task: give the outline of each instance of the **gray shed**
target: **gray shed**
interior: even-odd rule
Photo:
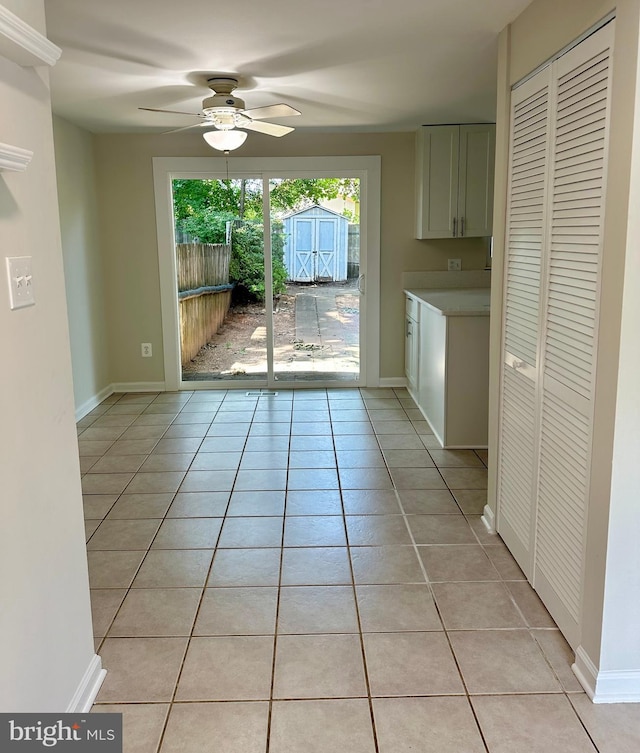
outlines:
[[[291,214],[283,218],[285,236],[284,261],[290,281],[298,282],[331,281],[343,281],[347,279],[348,229],[348,219],[333,211],[317,205],[312,206]]]

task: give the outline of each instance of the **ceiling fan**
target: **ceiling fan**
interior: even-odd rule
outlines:
[[[274,117],[278,118],[299,115],[300,111],[284,103],[245,110],[245,101],[234,96],[233,92],[238,86],[238,79],[231,77],[211,77],[206,82],[215,94],[203,100],[201,113],[191,113],[179,111],[142,107],[137,109],[148,111],[187,115],[200,118],[202,122],[175,130],[179,131],[197,127],[206,127],[213,126],[215,130],[204,132],[203,137],[210,146],[225,152],[235,149],[243,144],[247,136],[246,130],[254,131],[277,137],[283,136],[293,131],[294,128],[263,121],[264,118]]]

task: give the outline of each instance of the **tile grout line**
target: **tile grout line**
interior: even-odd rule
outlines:
[[[164,431],[154,444],[151,452],[147,453],[142,453],[146,455],[145,459],[142,464],[147,461],[153,453],[153,451],[157,446],[162,439],[164,439],[166,434],[170,427],[175,425],[175,420],[182,411],[185,405],[189,402],[191,398],[185,401],[181,404],[180,410],[177,411],[172,420],[166,427]],[[127,488],[133,479],[133,477],[130,482],[125,487],[116,497],[116,499],[113,504],[102,518],[101,522],[96,529],[86,541],[85,547],[93,537],[104,520],[106,520],[108,515],[111,511],[115,505],[125,493]],[[104,458],[108,452],[115,443],[120,440],[122,436],[131,426],[131,425],[125,427],[123,431],[119,437],[110,444],[109,448],[99,457]],[[145,406],[145,409],[142,413],[138,415],[136,419],[143,415],[148,407],[153,404],[162,393],[158,393],[154,399]],[[168,510],[175,500],[175,496],[179,493],[179,486],[177,491],[173,493],[173,498],[169,506]],[[120,399],[124,397],[128,394],[137,394],[135,393],[123,393]],[[206,432],[204,438],[202,438],[198,448],[201,446],[206,436]],[[189,468],[192,464],[195,456],[198,452],[197,449],[191,462]],[[112,404],[116,404],[121,401],[119,400]],[[134,474],[134,475],[139,472],[139,468]],[[184,480],[184,475],[181,483],[181,485]],[[210,428],[213,418],[209,425]],[[101,417],[102,416],[98,416],[96,420]],[[185,476],[188,471],[189,470],[185,471]],[[86,472],[83,476],[87,476]],[[149,548],[150,550],[151,545],[150,543]],[[215,419],[215,413],[214,416]]]
[[[483,732],[470,694],[463,674],[459,665],[458,660],[450,641],[449,632],[445,625],[429,579],[426,570],[420,556],[411,530],[399,496],[396,491],[398,499],[398,503],[402,510],[406,525],[410,536],[414,544],[419,561],[430,589],[436,610],[443,625],[445,635],[465,690],[466,696],[480,735],[485,746],[489,750],[488,745]],[[557,682],[560,689],[560,693],[543,693],[545,695],[558,695],[562,694],[567,700],[573,710],[579,718],[568,698],[561,681],[555,670],[533,634],[528,620],[519,606],[510,590],[505,586],[505,580],[499,572],[500,577],[500,581],[495,581],[500,583],[516,610],[522,619],[527,633],[534,642],[539,648],[542,655]],[[440,471],[440,467],[436,464],[436,466],[445,484],[447,489],[452,496],[461,513],[466,521],[466,516],[457,499],[453,491]],[[503,693],[498,695],[540,695],[541,693],[532,693],[516,694]],[[484,551],[486,548],[479,539],[475,531],[471,529],[478,542]],[[479,459],[486,470],[487,466],[475,451],[473,452]],[[597,749],[597,747],[589,735],[591,741]],[[497,694],[477,694],[480,695],[495,695]]]
[[[332,437],[334,448],[334,453],[336,460],[336,473],[338,481],[338,487],[342,512],[342,520],[345,533],[345,540],[350,571],[352,591],[356,616],[363,668],[371,725],[375,753],[380,751],[374,711],[372,694],[363,633],[360,611],[358,602],[356,585],[351,554],[351,548],[344,505],[342,484],[340,475],[338,471],[337,456],[337,451],[335,445],[335,437],[332,424]],[[371,424],[370,417],[368,419]],[[357,391],[361,394],[360,390]]]
[[[209,578],[213,567],[218,546],[226,519],[236,478],[239,470],[239,465],[236,472],[223,518],[213,548],[213,555],[206,574],[200,597],[191,626],[190,633],[187,639],[181,662],[178,671],[169,703],[168,711],[163,724],[156,751],[160,751],[163,745],[169,720],[171,715],[176,698],[178,688],[182,675],[198,618],[205,595]],[[227,392],[220,404],[221,406],[226,398]],[[219,408],[214,415],[214,420],[219,410]],[[199,446],[199,448],[204,440],[203,439]],[[213,418],[210,427],[213,423]]]
[[[107,638],[109,632],[118,616],[126,598],[133,589],[132,588],[133,583],[143,565],[145,561],[147,556],[151,551],[153,543],[156,539],[161,528],[163,523],[167,520],[168,513],[176,497],[179,492],[180,487],[184,481],[187,472],[186,470],[180,485],[177,490],[173,494],[172,499],[167,508],[162,518],[149,518],[155,520],[159,520],[161,521],[156,531],[148,545],[146,550],[121,550],[124,551],[146,551],[139,565],[136,570],[132,579],[128,586],[125,590],[124,596],[118,608],[114,614],[104,635],[99,643],[98,648],[102,646],[104,642]],[[127,486],[125,489],[119,494],[107,513],[102,520],[101,523],[107,519],[107,516],[120,499],[125,493]],[[85,542],[88,544],[100,527],[101,524],[96,529],[90,538]],[[164,436],[164,433],[168,430],[169,426],[173,425],[173,421],[167,427],[164,432],[162,436]],[[193,464],[193,459],[194,461],[197,450],[192,460],[189,467]],[[176,415],[174,419],[182,412],[182,408]],[[154,446],[158,446],[157,445],[160,440],[159,438]],[[91,550],[94,551],[110,551],[108,550]],[[204,439],[204,437],[201,441],[199,446],[201,446]],[[230,498],[227,503],[227,507],[229,506]],[[187,404],[187,400],[182,407]],[[215,545],[213,549],[215,555]],[[153,453],[149,453],[148,457]],[[219,536],[221,531],[220,531],[218,535]],[[124,393],[125,395],[129,393]],[[194,622],[195,625],[195,619]]]
[[[436,600],[425,566],[419,553],[418,548],[408,522],[406,514],[397,490],[395,490],[398,504],[401,510],[408,532],[413,544],[415,554],[417,558],[425,579],[427,587],[432,598],[435,610],[442,625],[445,638],[462,684],[469,708],[471,709],[477,728],[479,734],[486,749],[487,753],[489,753],[489,748],[472,703],[468,687],[452,645],[439,607]]]
[[[489,753],[489,747],[472,703],[468,687],[457,657],[455,653],[438,604],[425,566],[420,555],[418,548],[399,494],[394,483],[394,490],[396,494],[397,502],[401,510],[406,527],[413,545],[415,555],[417,558],[436,611],[443,628],[443,633],[463,687],[468,706],[471,709],[477,729],[487,753]],[[440,474],[447,489],[451,492],[442,474]]]
[[[219,541],[222,532],[222,528],[231,499],[231,491],[229,497],[223,518],[222,517],[223,522],[220,527],[215,543],[212,548],[213,550],[213,556],[206,575],[204,581],[199,601],[190,630],[190,635],[186,636],[187,640],[179,669],[177,675],[171,698],[167,703],[168,705],[167,713],[164,720],[156,751],[160,750],[164,739],[168,722],[175,699],[175,697],[180,679],[182,673],[193,634],[193,632],[204,596],[206,589],[206,585],[212,568],[218,541]],[[165,514],[161,520],[161,522],[147,548],[146,553],[136,571],[136,575],[138,573],[148,554],[151,550],[153,543],[156,539],[163,522],[167,519],[168,512],[176,496],[179,492],[180,486],[174,494],[172,502],[169,505]],[[102,646],[102,645],[115,621],[126,598],[132,589],[132,585],[135,579],[135,574],[131,582],[119,607],[110,623],[107,633],[99,645]],[[182,412],[182,408],[190,401],[186,401],[176,415],[176,417]],[[202,438],[199,447],[204,443],[204,438],[207,436],[205,432],[205,437]],[[219,406],[214,415],[214,416],[218,414]],[[209,425],[209,429],[213,422],[213,418]],[[198,452],[194,453],[194,459]],[[160,440],[153,446],[155,447]],[[178,638],[182,636],[174,636]],[[170,426],[173,425],[173,420]],[[190,465],[192,465],[193,459]],[[164,431],[168,430],[169,427]]]
[[[289,423],[289,434],[287,454],[287,466],[285,480],[284,505],[282,522],[282,526],[279,567],[273,642],[270,687],[268,705],[267,725],[265,747],[265,753],[269,753],[271,744],[271,731],[273,715],[273,708],[278,641],[278,627],[280,608],[282,581],[282,573],[284,554],[284,539],[286,523],[286,512],[288,488],[289,466],[289,461],[291,450],[291,443],[295,394],[294,395],[292,401],[291,417]]]
[[[146,551],[140,562],[128,586],[125,590],[123,598],[115,612],[105,632],[99,643],[96,652],[101,648],[115,622],[125,600],[132,589],[132,585],[140,570],[149,552],[162,524],[166,518],[169,510],[176,496],[177,492],[174,492],[172,499],[168,506],[157,530],[145,550],[121,550],[124,551]],[[102,524],[106,519],[113,508],[124,494],[127,487],[116,497],[116,499],[96,529],[86,542],[85,546],[89,543]],[[173,421],[167,427],[162,436],[164,435]],[[154,448],[160,440],[159,438],[154,445]],[[91,550],[94,551],[110,551],[108,550]],[[123,397],[130,393],[123,393]],[[154,402],[153,399],[147,406]],[[151,453],[147,454],[148,459]],[[102,456],[103,458],[106,454],[105,452]],[[179,414],[180,410],[176,416]]]

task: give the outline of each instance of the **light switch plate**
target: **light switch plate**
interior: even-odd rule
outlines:
[[[32,257],[28,256],[22,257],[6,257],[6,261],[9,289],[10,307],[12,310],[35,305],[34,290],[32,272]]]

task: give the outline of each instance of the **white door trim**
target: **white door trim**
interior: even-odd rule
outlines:
[[[297,157],[265,158],[231,157],[228,161],[223,157],[153,157],[153,168],[162,316],[165,383],[167,390],[196,389],[199,383],[183,383],[181,375],[179,333],[176,313],[178,309],[175,262],[173,250],[173,214],[171,184],[172,179],[200,179],[226,176],[228,162],[232,178],[246,176],[267,178],[349,177],[360,178],[361,215],[360,219],[361,247],[367,249],[362,259],[361,274],[365,276],[366,294],[363,298],[360,325],[365,358],[361,361],[361,376],[359,384],[363,386],[377,386],[379,382],[380,324],[380,192],[381,158],[377,156],[341,157]],[[211,386],[205,382],[202,387]]]

